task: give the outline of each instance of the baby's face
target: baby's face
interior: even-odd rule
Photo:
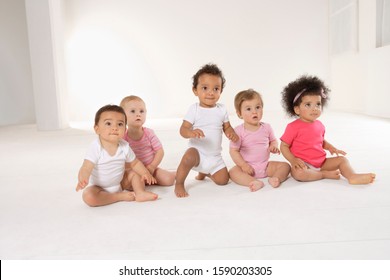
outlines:
[[[297,106],[294,107],[294,110],[301,120],[307,122],[313,122],[320,116],[322,112],[322,108],[321,97],[320,95],[305,95],[307,96],[303,96],[301,103]]]
[[[94,126],[95,131],[100,137],[100,139],[106,142],[113,143],[118,143],[120,139],[124,136],[125,130],[126,129],[125,116],[121,113],[114,111],[106,111],[101,114],[98,124]]]
[[[243,119],[245,123],[250,124],[248,125],[258,126],[260,121],[261,121],[263,114],[263,108],[262,101],[258,98],[254,98],[250,100],[246,100],[242,102],[240,110],[239,117]]]
[[[194,94],[199,97],[200,107],[211,108],[215,106],[219,99],[222,91],[222,80],[219,76],[207,74],[204,74],[199,77],[197,87],[193,89]]]
[[[125,112],[127,117],[127,125],[130,127],[138,127],[142,126],[145,122],[146,118],[146,107],[144,102],[140,100],[134,100],[127,102],[124,107]]]

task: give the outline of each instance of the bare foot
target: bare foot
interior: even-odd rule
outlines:
[[[338,170],[330,171],[322,170],[321,172],[323,176],[323,179],[336,179],[336,180],[340,179],[340,171]]]
[[[157,199],[158,197],[158,195],[154,193],[146,191],[145,192],[139,193],[138,192],[135,196],[135,200],[138,202],[152,201]]]
[[[184,184],[176,184],[175,187],[175,192],[176,196],[180,198],[183,197],[187,197],[189,196],[184,187]]]
[[[206,176],[206,174],[202,173],[198,173],[198,175],[194,178],[197,180],[204,180]]]
[[[250,181],[249,188],[251,192],[254,192],[260,189],[264,186],[264,183],[261,181],[256,180],[251,182]]]
[[[120,197],[120,200],[125,201],[133,201],[135,200],[135,196],[134,192],[124,191],[123,191],[119,193]]]
[[[271,186],[275,188],[279,187],[281,183],[279,178],[275,177],[269,177],[268,181]]]
[[[351,176],[348,180],[350,184],[369,184],[373,182],[375,180],[376,174],[372,173],[369,173],[365,174],[355,174]]]

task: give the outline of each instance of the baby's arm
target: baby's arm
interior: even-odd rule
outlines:
[[[239,140],[239,136],[235,133],[234,129],[231,127],[230,122],[227,122],[223,123],[223,130],[227,138],[233,142],[237,142]]]
[[[154,172],[161,162],[163,158],[164,154],[164,151],[162,147],[155,153],[155,154],[152,162],[147,166],[146,167],[150,173],[151,175],[152,173],[153,176]]]
[[[290,146],[286,143],[282,141],[281,144],[280,149],[282,154],[290,163],[292,168],[299,169],[306,169],[307,167],[305,163],[301,159],[297,158],[292,154],[290,150]]]
[[[280,154],[280,151],[278,147],[278,142],[276,139],[274,140],[269,143],[269,151],[272,153],[276,154]]]
[[[76,187],[76,191],[82,190],[83,189],[87,186],[89,182],[89,178],[91,174],[94,167],[94,165],[91,161],[87,160],[84,160],[83,164],[79,171],[78,178],[78,183]]]
[[[232,148],[230,148],[229,152],[231,156],[232,159],[237,166],[241,168],[243,172],[250,175],[254,175],[254,169],[243,159],[241,154],[240,154],[239,150]]]
[[[330,155],[336,154],[338,157],[340,153],[342,155],[347,155],[345,154],[347,153],[342,150],[340,150],[336,148],[331,144],[325,140],[324,140],[323,144],[323,148],[326,150],[327,150],[332,154]]]
[[[180,135],[185,138],[204,138],[205,136],[202,130],[198,129],[194,129],[193,131],[193,125],[189,122],[184,120],[180,128]]]
[[[129,163],[126,163],[126,166],[130,165],[131,169],[133,170],[142,177],[142,181],[143,180],[149,185],[156,184],[157,181],[156,180],[150,173],[148,169],[144,166],[142,162],[136,158],[136,159]]]

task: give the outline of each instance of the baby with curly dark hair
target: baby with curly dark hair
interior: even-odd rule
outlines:
[[[221,155],[222,147],[222,137],[223,132],[229,140],[236,142],[238,137],[230,124],[226,107],[222,104],[218,102],[225,84],[225,79],[222,72],[218,66],[214,64],[206,64],[196,72],[193,78],[193,82],[192,91],[199,101],[191,105],[184,118],[180,130],[180,135],[189,140],[189,147],[183,156],[176,173],[175,193],[177,197],[187,197],[188,193],[185,189],[184,182],[191,169],[199,172],[195,178],[198,180],[204,180],[207,176],[218,185],[226,185],[229,180],[229,173]]]
[[[283,155],[291,163],[291,174],[293,178],[299,181],[312,181],[324,179],[340,179],[340,174],[346,178],[350,184],[368,184],[373,182],[375,178],[375,173],[355,173],[346,157],[346,153],[342,150],[337,149],[324,138],[325,132],[325,126],[318,120],[324,107],[329,99],[329,89],[318,77],[305,75],[290,83],[282,90],[282,100],[283,106],[288,115],[292,117],[297,117],[296,120],[288,124],[281,138],[281,144],[280,149]],[[329,151],[331,155],[336,154],[336,157],[327,157],[325,149]]]

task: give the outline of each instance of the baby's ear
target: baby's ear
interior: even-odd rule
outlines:
[[[241,113],[238,111],[236,111],[237,116],[241,119],[242,119]]]
[[[295,114],[299,116],[300,110],[299,111],[299,106],[294,106],[294,110]]]

